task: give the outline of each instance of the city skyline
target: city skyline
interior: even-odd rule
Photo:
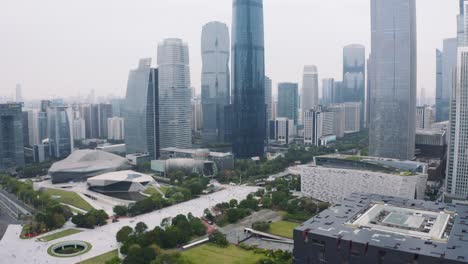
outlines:
[[[184,0],[172,1],[167,3],[131,5],[124,3],[113,3],[108,22],[101,19],[101,11],[108,6],[105,2],[93,4],[94,9],[89,9],[89,2],[83,1],[72,6],[62,6],[58,2],[51,0],[38,6],[28,1],[18,1],[7,3],[0,13],[0,29],[10,41],[0,44],[0,54],[5,60],[0,61],[0,70],[9,74],[0,78],[0,96],[14,96],[16,83],[22,83],[24,99],[34,99],[81,95],[86,97],[93,88],[98,96],[116,95],[124,98],[126,87],[126,75],[137,59],[144,57],[156,58],[156,45],[165,38],[174,36],[184,39],[192,50],[199,50],[201,27],[207,22],[217,20],[224,22],[231,28],[230,1],[203,1],[195,3]],[[277,0],[265,3],[266,73],[273,81],[273,88],[280,82],[300,82],[303,65],[317,64],[321,78],[341,79],[342,48],[348,44],[361,43],[370,51],[370,0],[343,1],[295,1],[293,5],[285,7]],[[417,4],[418,34],[418,53],[419,75],[418,90],[425,86],[428,97],[435,98],[435,72],[434,49],[442,47],[442,39],[456,36],[456,22],[455,15],[458,11],[457,1],[426,0],[424,4]],[[190,22],[168,27],[154,27],[162,18],[171,21],[187,16],[187,12],[173,12],[183,5],[188,10],[210,3],[210,11],[190,14]],[[200,94],[201,55],[196,51],[190,58],[191,62],[193,85]],[[142,14],[161,9],[161,16],[134,18],[125,13],[128,8]],[[36,11],[50,6],[61,7],[62,13],[45,18]],[[74,9],[88,12],[89,21],[82,21]],[[274,17],[283,13],[292,18],[275,22]],[[288,40],[295,40],[294,49],[287,49]],[[328,24],[328,30],[313,25]],[[440,20],[433,21],[435,9]],[[91,43],[77,39],[95,39]],[[307,37],[297,33],[308,31]],[[333,23],[342,19],[348,23]],[[338,9],[353,11],[344,13]],[[91,74],[100,70],[100,75]],[[141,30],[133,30],[137,25]],[[89,76],[86,80],[79,76]],[[34,47],[27,47],[32,42]],[[282,56],[287,51],[289,56]],[[63,38],[57,39],[58,34]],[[66,65],[67,71],[62,70]]]

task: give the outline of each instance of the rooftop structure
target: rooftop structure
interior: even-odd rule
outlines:
[[[190,158],[202,160],[209,160],[215,162],[217,167],[221,170],[226,169],[232,169],[234,161],[232,153],[212,152],[207,149],[185,149],[169,147],[171,148],[167,148],[161,149],[161,159],[180,158]]]
[[[340,263],[344,262],[355,263],[466,263],[468,259],[468,252],[464,249],[468,248],[468,235],[466,224],[468,217],[468,205],[458,205],[438,203],[379,195],[354,193],[339,203],[304,223],[294,230],[294,263]]]

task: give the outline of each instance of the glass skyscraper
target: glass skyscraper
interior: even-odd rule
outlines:
[[[371,156],[394,158],[406,160],[414,158],[415,139],[416,93],[417,84],[416,35],[416,11],[415,0],[371,0],[371,39],[372,43],[371,58],[372,71],[370,97],[370,111],[369,152]]]
[[[48,122],[49,148],[50,156],[59,159],[65,158],[72,153],[73,149],[73,143],[71,125],[71,117],[68,111],[68,106],[63,106],[56,105],[49,107],[47,112]]]
[[[264,27],[263,20],[263,0],[233,0],[232,44],[232,75],[233,79],[232,86],[232,98],[233,110],[232,132],[233,130],[232,140],[233,152],[236,158],[247,158],[263,156],[266,136],[266,116],[265,93]]]
[[[297,125],[298,123],[298,83],[278,83],[278,98],[277,117],[279,118],[284,117],[282,118],[287,118],[294,121],[294,124]]]
[[[127,154],[142,153],[148,154],[153,158],[159,158],[159,149],[158,98],[158,70],[151,67],[151,58],[146,59],[141,59],[137,69],[130,71],[128,81],[126,99],[123,112],[125,120],[124,125],[124,131]]]
[[[201,44],[203,65],[202,70],[202,76],[201,95],[203,123],[202,138],[204,143],[222,143],[226,141],[225,132],[225,114],[224,116],[225,107],[230,104],[230,85],[229,56],[230,52],[229,48],[230,44],[229,31],[226,24],[219,22],[210,22],[203,27],[202,34],[202,40]]]
[[[302,91],[302,100],[301,107],[303,112],[316,108],[319,104],[319,97],[318,74],[317,67],[312,65],[307,65],[309,66],[304,66],[303,76]]]
[[[23,133],[22,110],[22,105],[18,103],[11,103],[6,104],[0,104],[0,171],[3,171],[12,168],[23,166],[25,162],[24,159]]]
[[[457,38],[452,38],[450,39],[445,39],[443,42],[443,51],[436,50],[440,53],[436,53],[437,71],[437,78],[436,93],[436,121],[440,122],[449,120],[450,104],[450,100],[451,92],[453,85],[453,74],[455,73],[457,61],[457,52],[458,42]]]
[[[361,121],[360,126],[363,127],[365,118],[365,84],[366,80],[365,55],[365,46],[358,44],[352,44],[344,47],[343,52],[343,102],[361,102],[361,114],[360,119]]]

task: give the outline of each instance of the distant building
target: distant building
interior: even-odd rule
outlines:
[[[104,138],[104,139],[108,138],[108,122],[107,120],[112,117],[113,117],[112,109],[112,105],[110,104],[99,104],[98,107],[98,114],[99,138]]]
[[[203,131],[202,130],[204,126],[204,118],[202,108],[203,107],[200,98],[195,98],[191,100],[191,127],[192,131],[197,132]]]
[[[170,148],[161,149],[161,159],[184,158],[213,161],[216,165],[219,170],[228,170],[233,168],[234,164],[234,159],[232,153],[210,152],[209,150],[203,149],[188,149]]]
[[[125,123],[124,118],[117,117],[113,117],[108,119],[108,126],[107,124],[108,130],[108,139],[112,140],[116,140],[120,141],[125,139],[124,134],[125,136]]]
[[[334,116],[334,127],[333,134],[338,138],[343,138],[345,134],[346,122],[346,109],[345,104],[333,104],[326,107],[327,111],[332,112],[333,112]]]
[[[112,107],[112,111],[113,117],[124,117],[124,111],[125,103],[125,99],[112,99],[111,102]]]
[[[345,111],[345,133],[352,133],[359,132],[361,129],[362,122],[361,121],[362,116],[361,111],[363,110],[361,102],[347,102],[349,103],[344,103]]]
[[[337,138],[334,134],[334,112],[326,112],[312,110],[304,111],[303,124],[304,122],[304,145],[311,145],[318,146],[327,145],[331,136]]]
[[[76,140],[81,140],[86,139],[86,124],[84,119],[77,119],[73,120],[73,139]]]
[[[68,106],[52,106],[48,108],[47,114],[48,120],[48,124],[49,146],[50,156],[57,159],[61,159],[65,158],[70,155],[73,151],[73,136],[71,120],[71,116],[68,111]]]
[[[301,105],[302,113],[309,110],[314,109],[319,105],[319,93],[318,78],[318,74],[317,67],[312,65],[307,65],[309,66],[304,66],[303,76],[302,89],[302,101]]]
[[[266,121],[273,120],[273,107],[272,88],[272,81],[269,77],[265,76],[265,94],[266,114]],[[268,137],[269,130],[267,126],[267,135]]]
[[[418,106],[416,110],[416,129],[430,129],[433,123],[434,123],[435,117],[434,112],[432,108],[427,106]]]
[[[23,103],[24,101],[23,97],[22,96],[22,88],[21,84],[17,84],[16,87],[16,91],[15,89],[16,94],[15,98],[15,102],[19,103]]]
[[[436,57],[437,66],[436,71],[437,76],[436,95],[436,121],[439,122],[449,120],[450,104],[451,91],[454,86],[453,77],[455,73],[456,69],[457,61],[457,49],[458,47],[457,38],[451,38],[443,40],[443,51],[437,50]]]
[[[22,117],[23,137],[23,143],[25,147],[27,146],[31,146],[30,142],[30,138],[29,131],[30,133],[29,124],[29,114],[27,111],[23,111],[22,113]]]
[[[22,112],[22,104],[18,103],[8,103],[6,104],[0,104],[0,138],[1,142],[0,149],[0,171],[4,171],[9,169],[13,169],[17,167],[21,167],[25,165],[24,156],[23,129]]]
[[[278,83],[278,108],[277,112],[278,118],[285,118],[293,120],[295,125],[299,124],[298,123],[298,98],[299,100],[298,93],[298,85],[295,83]]]
[[[334,94],[335,90],[334,86],[335,82],[333,78],[327,78],[322,80],[322,103],[323,105],[327,105],[333,103],[335,97]]]
[[[294,120],[293,120],[286,118],[278,118],[275,120],[270,120],[269,123],[269,129],[270,127],[269,135],[269,139],[278,143],[283,144],[287,144],[291,143],[295,134],[295,129]]]
[[[352,44],[344,47],[343,50],[343,84],[344,88],[343,101],[346,102],[359,102],[361,107],[360,111],[360,126],[364,127],[365,101],[366,71],[365,60],[365,46],[358,44]]]
[[[294,231],[293,264],[322,263],[360,263],[364,264],[389,263],[459,264],[468,262],[468,235],[464,219],[468,218],[468,206],[460,204],[448,204],[374,194],[360,193],[355,193],[347,196],[335,205],[297,227]]]

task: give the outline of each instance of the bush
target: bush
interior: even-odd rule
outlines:
[[[217,230],[211,234],[209,238],[210,238],[210,242],[219,247],[226,248],[229,244],[229,243],[226,238],[226,235]]]
[[[114,214],[118,216],[126,216],[128,213],[128,207],[123,205],[118,205],[113,208],[113,210]]]
[[[254,222],[252,225],[252,229],[263,232],[267,232],[270,228],[270,224],[266,222],[258,221],[260,222]]]
[[[82,214],[78,214],[72,217],[72,223],[73,223],[78,227],[92,229],[96,226],[101,226],[107,224],[106,220],[109,218],[109,217],[105,211],[101,210],[90,210],[89,212],[84,215]]]

